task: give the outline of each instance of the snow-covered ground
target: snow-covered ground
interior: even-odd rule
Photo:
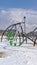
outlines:
[[[0,41],[0,52],[5,52],[6,53],[5,57],[0,58],[0,65],[37,65],[37,46],[34,47],[33,45],[29,44],[23,44],[23,45],[19,47],[19,46],[16,47],[5,44],[9,42],[3,42],[1,43]]]

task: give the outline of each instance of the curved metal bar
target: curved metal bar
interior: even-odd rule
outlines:
[[[22,22],[11,25],[8,27],[6,29],[3,33],[1,38],[1,42],[2,42],[3,36],[5,33],[6,32],[8,32],[10,27],[12,27],[13,29],[13,27],[21,24],[21,23]],[[22,25],[21,27],[20,25],[22,32],[23,33]],[[17,27],[15,27],[15,28],[16,28]]]
[[[10,27],[14,25],[10,25],[10,26],[6,28],[6,29],[3,33],[1,38],[1,42],[2,42],[3,36],[5,33],[6,32],[7,32]]]

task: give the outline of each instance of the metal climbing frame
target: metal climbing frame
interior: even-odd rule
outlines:
[[[8,32],[16,33],[15,34],[14,36],[15,38],[17,42],[17,35],[19,38],[19,47],[24,41],[24,36],[23,36],[25,32],[25,28],[24,29],[23,31],[22,23],[24,27],[25,27],[25,18],[27,17],[24,17],[24,22],[18,22],[20,23],[13,24],[6,28],[6,29],[3,33],[1,38],[1,42],[2,42],[4,34],[6,33],[7,36]],[[21,40],[21,36],[22,38],[22,43]]]
[[[27,44],[27,39],[31,40],[34,44],[34,46],[35,46],[37,38],[37,30],[36,32],[37,28],[37,27],[32,31],[28,33],[26,33],[25,20],[26,17],[24,17],[24,22],[20,22],[15,24],[13,24],[6,28],[6,29],[3,33],[1,39],[1,43],[3,38],[3,37],[5,33],[8,34],[8,32],[13,32],[15,35],[14,34],[13,41],[15,36],[15,38],[17,42],[17,37],[19,37],[19,46],[23,44],[25,40]],[[22,38],[22,43],[21,40],[21,36]],[[23,25],[22,26],[22,24],[23,24]],[[24,27],[23,28],[23,26],[24,26]],[[25,38],[25,39],[24,40],[24,38]]]

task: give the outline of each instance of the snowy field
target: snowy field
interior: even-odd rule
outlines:
[[[19,47],[18,45],[17,47],[11,46],[6,44],[9,42],[5,41],[7,42],[3,41],[2,44],[0,40],[0,52],[4,52],[5,53],[5,57],[3,57],[1,58],[0,56],[0,65],[37,65],[37,46],[34,47],[33,45],[29,44],[23,44],[23,45]]]

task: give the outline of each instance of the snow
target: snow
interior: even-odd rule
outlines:
[[[1,64],[6,65],[37,65],[37,47],[29,47],[29,44],[28,46],[24,47],[26,46],[22,47],[23,46],[19,47],[9,47],[11,46],[4,48],[6,49],[2,48],[1,47],[1,51],[4,51],[9,55],[4,58],[0,58],[0,65],[3,65]],[[25,43],[25,45],[26,45],[26,44]]]
[[[1,58],[0,59],[0,65],[37,65],[37,46],[34,47],[33,45],[29,44],[23,44],[22,46],[18,46],[14,47],[16,46],[11,46],[6,43],[10,43],[7,41],[6,42],[4,41],[1,43],[0,41],[0,52],[5,52],[6,54],[6,56]]]

